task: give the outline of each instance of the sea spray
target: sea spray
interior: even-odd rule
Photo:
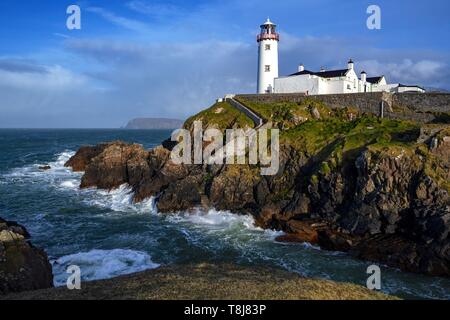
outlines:
[[[82,280],[87,281],[112,278],[116,276],[138,272],[159,267],[159,264],[153,262],[148,254],[144,252],[126,249],[115,249],[111,250],[92,250],[88,252],[82,252],[64,256],[52,261],[54,276],[54,282],[55,286],[60,286],[65,284],[67,279],[66,269],[71,265],[75,265],[79,267],[81,271]]]

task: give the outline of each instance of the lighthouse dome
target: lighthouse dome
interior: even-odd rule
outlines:
[[[270,18],[267,18],[266,22],[265,23],[261,25],[261,27],[266,26],[276,26],[275,24],[271,22]]]

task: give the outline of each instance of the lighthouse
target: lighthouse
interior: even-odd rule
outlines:
[[[278,49],[279,35],[276,31],[276,25],[268,19],[265,23],[260,26],[261,30],[259,35],[257,37],[257,41],[259,45],[258,62],[258,72],[257,93],[261,94],[273,92],[274,84],[274,79],[278,77]]]

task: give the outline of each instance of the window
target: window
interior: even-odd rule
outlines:
[[[271,50],[271,45],[270,44],[266,44],[265,47],[265,49],[266,51]]]
[[[265,65],[265,72],[270,72],[270,65]]]

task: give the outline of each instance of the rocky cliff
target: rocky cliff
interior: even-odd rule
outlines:
[[[25,228],[14,222],[6,221],[0,218],[0,295],[8,293],[39,289],[49,288],[53,286],[53,280],[52,269],[47,257],[46,253],[42,250],[33,246],[28,240],[30,236]]]
[[[270,115],[272,124],[283,129],[281,137],[280,169],[275,176],[261,176],[257,165],[176,165],[170,159],[171,144],[167,142],[148,152],[140,146],[114,142],[92,147],[83,147],[66,165],[84,173],[80,187],[94,187],[112,189],[126,183],[133,187],[136,202],[152,196],[156,198],[159,212],[169,213],[201,207],[212,207],[242,214],[251,214],[261,227],[283,230],[287,233],[279,241],[306,241],[320,245],[324,249],[346,251],[358,258],[376,261],[407,271],[450,276],[450,130],[447,124],[421,125],[407,121],[382,119],[356,114],[352,109],[332,110],[323,105],[309,102],[305,105],[297,105],[294,113],[290,114],[291,110],[280,108]],[[216,126],[202,113],[204,127]],[[190,129],[193,118],[185,124]]]

